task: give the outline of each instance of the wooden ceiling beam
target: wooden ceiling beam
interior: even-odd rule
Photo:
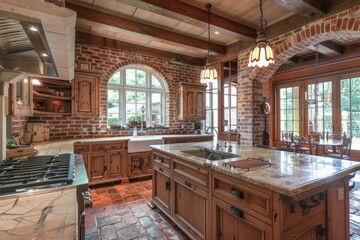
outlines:
[[[93,44],[106,47],[124,50],[150,54],[150,55],[164,57],[175,63],[182,63],[199,66],[204,66],[206,62],[206,58],[198,58],[166,51],[161,50],[130,43],[112,39],[95,35],[88,33],[76,31],[76,43],[87,44]]]
[[[311,17],[318,16],[322,16],[326,14],[326,2],[323,0],[271,0],[274,2],[284,7],[297,14],[304,16]]]
[[[77,12],[77,17],[100,23],[134,32],[166,40],[201,49],[208,50],[208,42],[204,40],[199,39],[177,33],[171,31],[140,23],[131,20],[125,17],[121,17],[117,14],[116,16],[112,15],[96,10],[92,9],[91,6],[87,7],[80,6],[67,2],[66,7],[71,9]],[[214,43],[210,43],[210,47],[211,51],[221,54],[226,54],[226,47],[222,45]]]
[[[324,42],[319,43],[319,52],[325,55],[332,56],[338,56],[342,54],[344,50],[342,46],[333,41],[329,40]]]
[[[162,0],[142,0],[138,1],[130,0],[117,0],[123,3],[139,8],[158,14],[172,18],[177,20],[187,22],[193,25],[194,21],[193,20],[201,21],[203,26],[208,23],[208,14],[207,10],[199,8],[184,2],[177,0],[166,1]],[[254,39],[257,38],[256,29],[248,26],[223,17],[213,13],[211,13],[211,25],[214,26]]]

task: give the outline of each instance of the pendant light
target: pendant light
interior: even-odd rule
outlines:
[[[206,65],[202,71],[201,72],[200,81],[202,84],[213,83],[217,81],[218,75],[216,69],[210,65],[210,58],[211,54],[210,49],[210,13],[212,5],[209,3],[208,2],[205,6],[208,12],[208,45],[207,60]]]
[[[267,21],[263,19],[263,17],[262,0],[260,0],[260,13],[261,13],[260,17],[260,22],[257,26],[257,29],[256,29],[258,37],[256,38],[257,43],[256,47],[250,52],[248,67],[266,67],[274,63],[274,54],[272,49],[269,43],[266,39],[265,32]]]

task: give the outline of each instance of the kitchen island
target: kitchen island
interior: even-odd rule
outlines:
[[[193,239],[274,239],[299,239],[303,240],[312,239],[349,240],[349,174],[360,169],[360,163],[355,162],[267,149],[234,145],[231,154],[222,152],[228,150],[223,148],[217,151],[215,142],[204,142],[194,143],[151,146],[153,150],[154,169],[153,174],[153,195],[152,202],[166,214],[185,232]],[[215,159],[226,158],[222,160]]]

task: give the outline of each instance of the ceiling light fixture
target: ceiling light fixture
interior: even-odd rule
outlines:
[[[32,79],[32,84],[38,86],[42,85],[41,84],[41,82],[37,79]]]
[[[48,57],[48,54],[46,53],[42,53],[43,58],[44,57]]]
[[[207,60],[206,65],[202,71],[201,70],[200,82],[203,84],[212,83],[217,81],[218,75],[216,69],[210,65],[210,58],[211,54],[210,47],[210,14],[212,5],[209,3],[208,2],[205,6],[208,11],[208,45]]]
[[[30,26],[29,28],[31,31],[38,32],[38,29],[35,27],[34,26]]]
[[[263,19],[263,17],[262,0],[260,0],[260,22],[257,26],[257,29],[256,29],[258,37],[256,38],[257,43],[256,47],[250,52],[248,67],[266,67],[274,63],[274,54],[272,49],[269,43],[266,39],[266,36],[265,36],[267,21]]]

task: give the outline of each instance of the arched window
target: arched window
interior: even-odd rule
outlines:
[[[166,90],[164,82],[160,76],[155,71],[148,67],[133,65],[129,65],[119,69],[112,75],[108,81],[107,104],[107,126],[118,124],[124,126],[128,125],[130,121],[146,121],[146,126],[153,126],[156,124],[166,125],[165,106],[166,100]]]

